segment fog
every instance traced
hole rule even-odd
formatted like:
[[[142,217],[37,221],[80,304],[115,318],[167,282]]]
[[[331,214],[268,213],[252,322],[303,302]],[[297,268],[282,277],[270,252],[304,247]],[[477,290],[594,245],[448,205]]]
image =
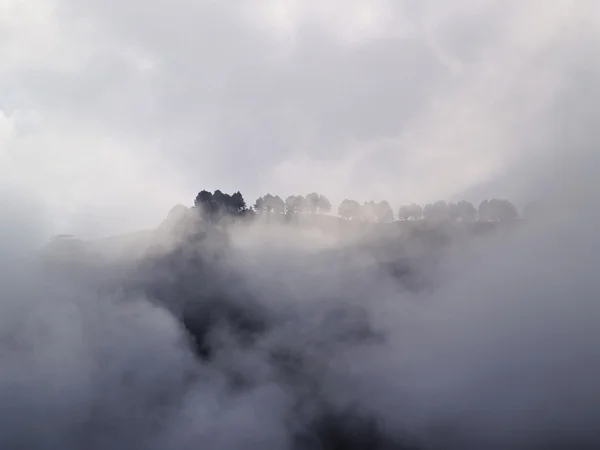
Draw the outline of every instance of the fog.
[[[273,223],[241,223],[225,228],[202,221],[190,210],[186,226],[165,226],[153,236],[155,247],[136,255],[103,253],[99,245],[86,254],[46,255],[40,265],[41,254],[16,237],[42,226],[26,214],[14,214],[3,232],[1,323],[3,368],[0,384],[2,423],[0,437],[5,448],[185,449],[190,448],[458,448],[595,448],[598,444],[600,354],[596,349],[600,319],[597,238],[598,217],[573,205],[509,229],[479,236],[450,235],[453,243],[440,246],[434,238],[386,232],[377,227],[356,233]],[[593,199],[594,180],[579,179],[579,198]],[[584,151],[569,158],[591,164],[597,153]],[[402,275],[387,270],[388,262],[406,264]]]
[[[542,8],[537,0],[508,5],[499,1],[328,0],[324,1],[256,0],[229,7],[210,1],[150,1],[38,0],[34,6],[19,0],[4,0],[0,25],[0,56],[0,171],[2,182],[38,198],[48,211],[50,234],[71,233],[85,239],[154,227],[173,204],[189,202],[190,193],[203,188],[241,191],[252,199],[272,190],[283,196],[317,190],[337,203],[348,195],[362,201],[385,197],[395,208],[404,203],[466,198],[474,202],[493,197],[512,199],[520,208],[535,198],[525,195],[537,157],[547,164],[558,133],[570,135],[559,143],[565,151],[579,138],[572,128],[577,122],[594,117],[594,84],[600,15],[595,0],[551,0]],[[516,171],[523,161],[531,163]]]
[[[543,13],[536,1],[504,9],[491,0],[471,15],[472,1],[457,2],[455,8],[429,1],[419,10],[402,1],[405,33],[416,33],[389,74],[403,73],[399,97],[389,96],[398,78],[381,76],[400,44],[388,39],[400,13],[378,1],[377,20],[362,22],[358,1],[337,21],[337,2],[324,2],[322,7],[260,8],[234,17],[217,6],[173,9],[154,1],[134,27],[135,1],[104,8],[97,2],[52,2],[34,14],[26,9],[0,23],[16,37],[10,46],[0,45],[7,62],[0,70],[0,88],[18,78],[18,94],[6,96],[0,89],[0,117],[20,126],[5,134],[0,120],[0,206],[0,447],[9,449],[265,449],[523,449],[591,449],[600,447],[600,328],[599,163],[597,64],[597,9],[592,2],[555,1]],[[321,189],[334,195],[388,196],[393,201],[431,201],[438,198],[510,196],[520,207],[532,200],[541,206],[534,217],[479,233],[464,224],[356,224],[341,220],[312,224],[241,220],[224,224],[203,220],[195,207],[161,222],[191,184],[191,193],[219,183],[249,191]],[[239,31],[216,36],[224,50],[203,66],[188,57],[202,45],[182,48],[200,10],[205,28]],[[132,48],[167,69],[141,85],[119,72],[114,50]],[[102,232],[148,228],[138,234],[102,240],[70,241],[65,248],[46,243],[61,223],[96,238]],[[21,102],[43,118],[31,136],[9,105]],[[238,61],[246,81],[213,84],[231,69],[224,61]],[[78,67],[80,48],[91,50],[102,64]],[[99,85],[106,85],[115,102],[89,101]],[[209,142],[214,149],[187,156],[186,145]],[[249,60],[250,49],[268,50],[268,62]],[[314,155],[328,148],[337,156],[324,163]],[[82,96],[60,95],[74,80]],[[97,71],[114,76],[114,84],[89,76]],[[378,68],[353,78],[344,76],[366,66]],[[44,41],[51,59],[33,48]],[[204,85],[190,82],[202,72]],[[364,52],[347,51],[359,42]],[[85,221],[78,213],[93,210]]]

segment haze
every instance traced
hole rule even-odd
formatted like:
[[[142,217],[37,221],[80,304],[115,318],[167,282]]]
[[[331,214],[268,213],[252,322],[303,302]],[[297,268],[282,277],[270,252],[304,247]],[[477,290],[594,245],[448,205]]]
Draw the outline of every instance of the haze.
[[[219,2],[182,0],[0,0],[0,372],[0,448],[169,450],[190,449],[385,450],[426,449],[591,449],[600,447],[600,351],[599,215],[600,105],[600,5],[593,0],[502,1],[264,0]],[[399,218],[401,205],[470,202],[476,207],[486,199],[509,199],[519,213],[509,219],[474,213],[470,219],[456,214]],[[254,201],[268,193],[285,199],[314,192],[329,198],[333,209],[314,211],[291,201],[280,211]],[[395,220],[369,217],[367,209],[384,200],[390,204]],[[346,199],[358,201],[357,217],[345,217],[337,207]],[[242,208],[223,195],[240,191],[247,204]],[[47,243],[51,236],[64,233],[76,236]]]
[[[3,0],[0,18],[0,165],[2,184],[42,203],[52,233],[72,233],[85,239],[155,226],[175,203],[188,203],[189,193],[204,188],[242,191],[252,200],[270,189],[284,195],[314,191],[327,193],[335,204],[348,195],[362,201],[383,197],[395,205],[464,197],[477,202],[487,196],[508,197],[517,203],[530,166],[516,176],[506,174],[510,167],[552,150],[567,127],[556,123],[576,122],[584,103],[590,104],[590,93],[584,86],[594,84],[599,9],[595,1],[525,1],[512,5],[497,1],[283,1],[257,1],[222,4],[211,1],[137,1]],[[573,136],[559,146],[568,147]],[[525,195],[520,207],[532,199]]]

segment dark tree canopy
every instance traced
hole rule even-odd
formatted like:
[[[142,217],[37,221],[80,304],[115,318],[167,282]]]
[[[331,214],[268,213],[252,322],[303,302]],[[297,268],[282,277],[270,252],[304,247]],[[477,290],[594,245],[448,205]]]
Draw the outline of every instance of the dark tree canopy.
[[[387,201],[383,200],[376,204],[376,212],[377,222],[382,223],[386,223],[394,221],[394,216],[393,211],[390,205]]]
[[[350,220],[357,220],[361,218],[361,204],[354,200],[346,199],[341,202],[339,206],[338,211],[339,216],[345,219]]]
[[[327,198],[323,195],[314,192],[306,195],[304,199],[304,210],[309,213],[314,214],[318,213],[323,214],[331,212],[331,204]]]
[[[462,221],[467,222],[473,222],[477,220],[478,215],[477,210],[472,203],[462,200],[456,204],[456,210],[457,218]]]
[[[237,216],[242,215],[248,211],[245,201],[242,195],[239,191],[231,195],[224,193],[220,190],[217,190],[213,193],[203,190],[198,193],[194,202],[194,206],[203,212],[205,216],[212,220],[221,216],[229,215],[230,216]]]
[[[283,214],[284,210],[284,203],[282,199],[277,195],[273,196],[273,195],[269,193],[261,197],[260,197],[255,201],[254,208],[257,214],[261,215],[265,213],[270,215],[271,214]]]
[[[305,195],[290,195],[284,201],[280,196],[269,193],[256,199],[253,206],[254,211],[248,207],[240,190],[230,195],[218,189],[212,193],[206,190],[201,190],[194,200],[194,207],[202,211],[206,218],[212,221],[224,216],[237,216],[249,213],[260,215],[264,214],[294,217],[304,214],[326,214],[331,212],[332,206],[329,200],[324,195],[314,192]],[[450,221],[469,223],[478,221],[485,222],[500,222],[507,223],[516,221],[519,217],[517,209],[509,200],[495,199],[481,201],[478,208],[468,201],[463,200],[453,203],[439,201],[422,206],[415,203],[402,206],[398,211],[398,220],[403,221],[413,221],[422,219],[436,223]],[[339,206],[337,212],[340,217],[346,220],[361,220],[370,222],[387,223],[394,221],[394,211],[387,201],[367,201],[362,204],[354,200],[346,199]],[[529,215],[533,207],[529,206],[523,215]]]
[[[377,218],[377,204],[373,201],[365,201],[361,207],[361,219],[370,222],[374,222]]]
[[[409,205],[402,206],[399,211],[399,220],[417,220],[422,218],[423,214],[423,208],[419,204],[413,203]]]
[[[285,210],[285,204],[283,200],[280,196],[276,195],[272,197],[271,202],[272,211],[277,214],[283,214]]]
[[[314,214],[316,214],[319,208],[319,194],[315,193],[311,193],[305,196],[305,204],[307,212]]]
[[[307,206],[306,199],[301,195],[291,195],[286,198],[285,203],[285,211],[288,216],[292,216],[298,214],[302,214],[306,210]]]
[[[318,204],[318,212],[322,214],[325,214],[330,212],[332,208],[332,206],[329,200],[323,195],[319,195]]]
[[[427,204],[423,209],[423,215],[424,219],[434,222],[441,222],[450,219],[450,213],[448,205],[445,201],[438,201],[432,204]]]
[[[391,207],[388,202],[384,200],[379,202],[372,201],[368,201],[364,203],[361,207],[361,211],[360,213],[361,219],[370,222],[376,222],[383,223],[392,222],[394,219],[393,211]]]
[[[234,193],[231,197],[230,205],[233,211],[237,212],[235,213],[240,213],[248,209],[245,201],[240,191]]]
[[[198,193],[194,202],[194,206],[199,208],[203,208],[209,211],[212,207],[213,195],[210,191],[203,190]]]
[[[518,219],[518,213],[517,209],[510,201],[501,199],[494,199],[490,200],[485,200],[481,202],[478,209],[479,215],[479,219],[483,221],[498,222],[513,222]]]

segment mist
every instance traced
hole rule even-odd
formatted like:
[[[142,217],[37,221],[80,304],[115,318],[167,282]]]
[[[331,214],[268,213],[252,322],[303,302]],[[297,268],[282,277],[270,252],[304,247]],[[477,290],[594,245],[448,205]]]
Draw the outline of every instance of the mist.
[[[548,214],[509,230],[472,237],[451,234],[451,243],[440,245],[429,236],[382,234],[376,227],[364,233],[328,233],[285,224],[239,223],[224,229],[199,220],[191,209],[185,226],[161,228],[152,249],[136,255],[102,252],[97,248],[84,254],[44,257],[6,238],[2,253],[2,378],[2,446],[8,448],[106,448],[173,449],[198,448],[433,448],[594,448],[599,444],[598,425],[600,398],[594,386],[600,374],[600,358],[597,349],[599,317],[595,215],[582,220],[577,206],[566,214]],[[388,269],[390,261],[401,265],[401,275]],[[36,227],[24,222],[15,224],[17,231]]]
[[[9,1],[0,25],[12,39],[0,44],[5,63],[0,69],[0,360],[0,447],[13,449],[281,449],[292,450],[399,449],[591,449],[600,447],[600,328],[599,163],[597,42],[600,13],[593,2],[549,1],[545,10],[533,0],[504,8],[499,2],[422,2],[374,2],[368,12],[362,2],[324,2],[322,7],[254,2],[255,9],[236,4],[235,13],[212,4],[118,2],[107,8],[98,2],[48,1],[35,12]],[[538,204],[535,216],[508,226],[453,223],[356,223],[337,218],[303,223],[249,219],[213,222],[185,200],[204,187],[258,193],[324,191],[337,203],[344,198],[389,199],[395,209],[403,203],[461,199],[512,198],[521,211],[529,201]],[[64,247],[47,239],[58,232],[76,232]],[[190,39],[201,28],[205,39]]]

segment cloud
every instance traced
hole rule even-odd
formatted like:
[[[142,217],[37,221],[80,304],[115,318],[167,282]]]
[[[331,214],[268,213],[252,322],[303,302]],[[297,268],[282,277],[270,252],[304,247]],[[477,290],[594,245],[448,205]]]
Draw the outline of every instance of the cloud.
[[[546,139],[551,130],[540,116],[565,93],[558,88],[569,72],[574,55],[593,44],[595,18],[593,2],[554,1],[541,10],[535,1],[506,5],[496,1],[447,3],[441,2],[335,2],[260,1],[224,6],[208,1],[97,2],[93,1],[45,0],[34,9],[14,0],[3,3],[2,68],[0,72],[0,107],[4,117],[36,117],[26,129],[16,128],[8,145],[4,138],[0,154],[16,180],[37,191],[37,182],[47,186],[40,194],[64,220],[57,228],[86,230],[70,223],[76,211],[90,215],[105,207],[106,216],[121,214],[131,203],[142,204],[145,197],[136,187],[157,192],[161,200],[132,213],[122,229],[150,226],[158,222],[173,203],[188,203],[199,188],[242,190],[251,200],[269,190],[285,193],[319,190],[333,197],[386,198],[394,204],[412,201],[424,202],[473,192],[501,176],[515,162],[532,153],[528,139]],[[91,235],[106,234],[115,229],[102,214],[93,219],[98,225]],[[96,190],[98,204],[87,206],[76,192]],[[113,176],[112,159],[135,176]],[[60,176],[43,168],[49,158],[62,167]],[[493,195],[502,196],[511,190],[510,182],[497,184]],[[92,185],[94,178],[113,179],[109,185]],[[304,170],[281,172],[302,160]],[[20,154],[48,155],[38,161]]]
[[[299,435],[310,449],[324,410],[334,435],[362,414],[377,419],[375,428],[396,444],[411,436],[436,448],[528,448],[597,445],[598,316],[597,190],[597,63],[598,6],[592,1],[519,2],[347,2],[240,2],[226,7],[215,2],[45,1],[33,7],[11,0],[2,3],[0,51],[0,202],[3,206],[0,237],[0,358],[7,369],[0,376],[2,446],[36,448],[291,448]],[[139,259],[128,253],[118,262],[98,253],[78,259],[63,272],[40,264],[34,251],[53,231],[74,231],[85,238],[156,224],[176,202],[188,203],[197,189],[242,190],[250,198],[269,190],[283,195],[317,189],[333,197],[386,198],[397,203],[466,195],[474,198],[507,194],[519,201],[546,200],[553,214],[513,233],[463,241],[441,251],[437,240],[379,237],[368,243],[277,227],[233,229],[228,239],[211,234],[209,241]],[[197,318],[197,336],[212,345],[210,358],[195,353],[183,326]],[[404,286],[385,269],[392,262],[415,277],[414,286]],[[359,420],[354,445],[372,430]],[[201,312],[188,318],[190,304]]]

